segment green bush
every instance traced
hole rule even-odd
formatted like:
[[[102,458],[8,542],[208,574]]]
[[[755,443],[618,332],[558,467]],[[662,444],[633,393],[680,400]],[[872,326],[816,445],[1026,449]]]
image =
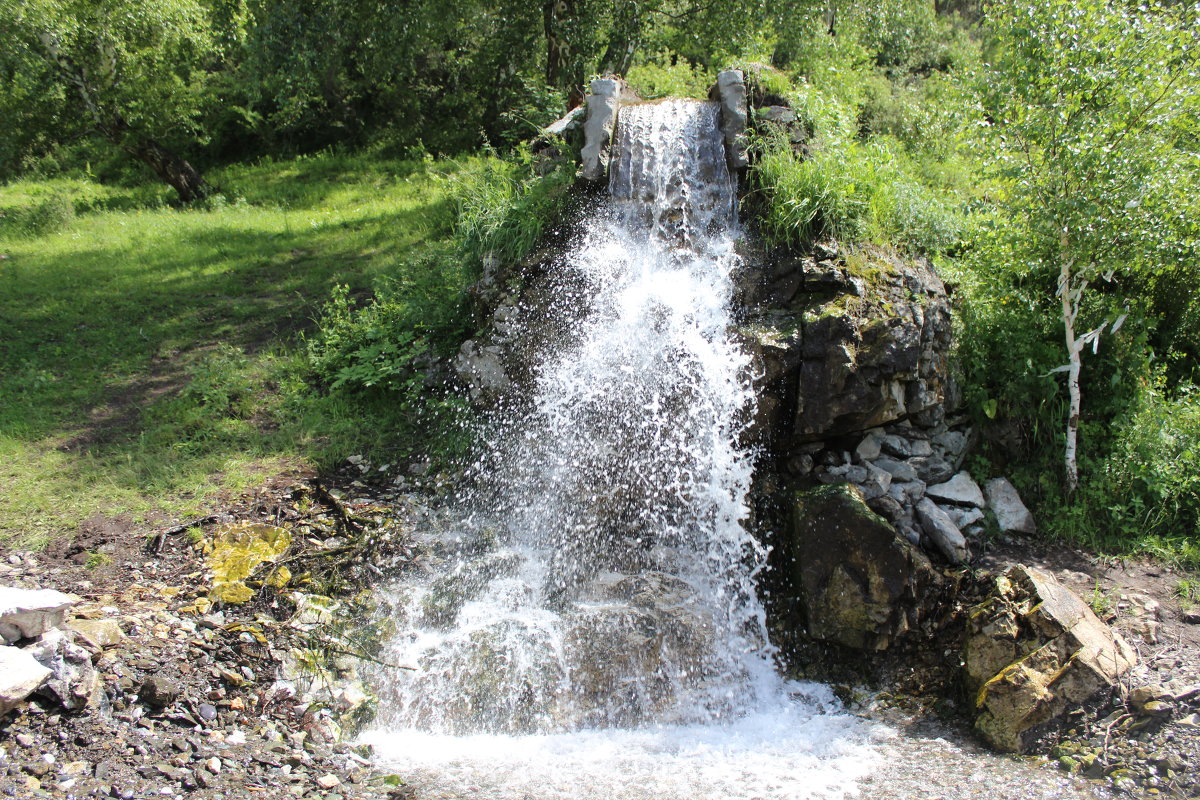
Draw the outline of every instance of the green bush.
[[[0,235],[20,236],[33,238],[63,230],[75,220],[76,214],[74,205],[69,195],[56,193],[35,202],[22,206],[0,209]]]
[[[644,99],[654,99],[668,96],[706,98],[709,89],[715,81],[715,74],[710,70],[694,64],[683,58],[677,58],[673,64],[668,53],[661,53],[631,67],[625,77],[630,87]]]
[[[543,174],[538,174],[535,157],[525,148],[509,159],[486,157],[468,162],[454,178],[457,219],[455,234],[462,257],[477,264],[487,255],[505,264],[516,263],[529,253],[564,209],[574,177],[574,159],[566,158]]]

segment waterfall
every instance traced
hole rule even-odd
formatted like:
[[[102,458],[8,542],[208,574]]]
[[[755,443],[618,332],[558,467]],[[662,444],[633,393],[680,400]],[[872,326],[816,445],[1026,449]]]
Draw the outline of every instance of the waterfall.
[[[753,456],[740,442],[753,408],[749,359],[731,336],[732,272],[738,267],[735,178],[729,175],[714,102],[668,100],[622,107],[610,175],[609,198],[587,221],[577,244],[556,263],[558,293],[533,309],[519,310],[509,325],[522,340],[543,341],[529,395],[497,411],[487,428],[485,454],[472,470],[472,485],[449,522],[423,532],[432,554],[427,572],[393,588],[396,633],[383,660],[416,668],[377,676],[381,700],[377,727],[366,736],[384,757],[460,787],[481,781],[500,797],[713,797],[749,788],[762,797],[798,797],[800,785],[837,797],[866,763],[857,722],[840,713],[827,687],[786,683],[777,673],[755,582],[766,552],[744,527]],[[677,768],[685,772],[640,793],[622,783]]]

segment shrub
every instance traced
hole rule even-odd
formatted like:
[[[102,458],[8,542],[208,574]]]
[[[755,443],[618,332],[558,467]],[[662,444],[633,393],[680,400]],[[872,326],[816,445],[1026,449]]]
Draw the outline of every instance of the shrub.
[[[69,196],[56,193],[28,205],[0,210],[0,234],[33,238],[62,230],[71,224],[76,216],[74,204]]]

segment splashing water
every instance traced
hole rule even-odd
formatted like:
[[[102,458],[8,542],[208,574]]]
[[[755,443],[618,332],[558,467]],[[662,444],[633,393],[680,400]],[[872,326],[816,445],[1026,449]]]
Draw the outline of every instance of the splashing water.
[[[546,341],[528,399],[496,414],[472,494],[449,529],[424,533],[441,562],[423,579],[395,588],[397,634],[385,659],[417,667],[413,672],[380,677],[380,724],[366,736],[383,758],[410,772],[424,769],[449,797],[483,786],[495,797],[835,797],[849,793],[873,759],[865,724],[841,713],[826,687],[785,683],[777,674],[755,583],[766,553],[743,526],[753,463],[739,441],[752,411],[748,358],[730,337],[731,272],[738,266],[735,182],[727,170],[715,104],[686,99],[623,106],[610,176],[610,198],[559,264],[559,293],[512,323],[522,339]]]

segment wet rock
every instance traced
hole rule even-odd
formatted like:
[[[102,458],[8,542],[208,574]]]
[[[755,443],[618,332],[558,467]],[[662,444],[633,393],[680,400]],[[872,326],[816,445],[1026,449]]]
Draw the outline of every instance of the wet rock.
[[[48,589],[34,590],[5,586],[0,588],[0,635],[6,644],[11,644],[21,639],[35,638],[52,629],[62,625],[69,610],[75,604],[76,599],[59,591]]]
[[[5,715],[45,684],[52,674],[50,670],[41,664],[29,652],[10,646],[0,646],[0,717]],[[18,734],[18,742],[27,747],[32,744],[32,740],[26,734]],[[22,736],[31,743],[26,745],[21,739]]]
[[[791,534],[792,569],[809,636],[858,649],[885,650],[900,636],[917,625],[928,600],[940,579],[926,557],[884,520],[869,509],[858,489],[845,485],[818,488],[796,493]]]
[[[731,172],[736,172],[748,166],[748,161],[745,142],[745,131],[748,119],[747,92],[744,75],[741,70],[731,69],[718,73],[715,89],[716,98],[720,104],[721,119],[720,128],[725,140],[727,162]]]
[[[609,159],[609,148],[617,122],[622,86],[622,81],[614,78],[599,78],[592,81],[586,101],[587,115],[584,124],[584,143],[581,153],[582,178],[595,182],[606,179]]]
[[[996,579],[993,596],[970,611],[963,654],[965,680],[974,698],[977,730],[998,749],[1013,752],[1027,752],[1043,734],[1062,724],[1064,715],[1105,690],[1111,690],[1136,662],[1136,655],[1123,639],[1102,622],[1080,597],[1045,572],[1018,564]]]
[[[512,388],[512,381],[506,371],[503,361],[503,349],[497,345],[488,345],[472,340],[466,340],[461,346],[452,366],[460,381],[467,387],[472,400],[477,403],[488,403],[493,402]]]
[[[916,514],[923,530],[944,557],[952,564],[962,564],[969,560],[970,554],[965,538],[953,520],[940,508],[927,497],[921,499],[916,505]]]
[[[1022,501],[1017,491],[1006,478],[996,478],[986,482],[984,488],[987,499],[987,506],[994,512],[1000,531],[1027,534],[1035,534],[1037,529],[1034,518]]]
[[[927,486],[926,494],[936,501],[980,508],[984,508],[986,503],[983,493],[967,472],[961,470],[948,481]]]

